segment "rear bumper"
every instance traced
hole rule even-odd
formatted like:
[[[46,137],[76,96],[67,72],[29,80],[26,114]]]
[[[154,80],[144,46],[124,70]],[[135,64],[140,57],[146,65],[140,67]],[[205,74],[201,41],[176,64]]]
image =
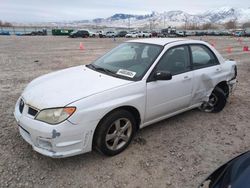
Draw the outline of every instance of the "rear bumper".
[[[14,115],[16,120],[19,127],[19,131],[22,138],[32,146],[34,150],[42,154],[43,155],[48,156],[54,158],[60,158],[67,157],[79,154],[88,152],[92,150],[92,140],[94,131],[92,127],[95,127],[96,122],[86,122],[82,124],[73,124],[67,120],[57,125],[50,125],[46,123],[38,121],[28,116],[27,117],[23,111],[22,115],[19,110],[18,105],[16,105]]]
[[[229,87],[229,93],[233,93],[237,86],[237,79],[235,78],[231,80],[227,82],[227,83]]]

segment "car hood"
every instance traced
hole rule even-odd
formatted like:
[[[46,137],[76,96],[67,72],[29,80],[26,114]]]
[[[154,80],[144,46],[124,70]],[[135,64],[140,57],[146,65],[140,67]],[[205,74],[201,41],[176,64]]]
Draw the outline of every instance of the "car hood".
[[[22,97],[26,104],[40,109],[58,107],[62,107],[76,101],[98,93],[99,93],[127,84],[131,83],[132,81],[125,80],[100,73],[95,71],[88,68],[83,65],[59,71],[42,76],[37,78],[30,83],[23,92]]]

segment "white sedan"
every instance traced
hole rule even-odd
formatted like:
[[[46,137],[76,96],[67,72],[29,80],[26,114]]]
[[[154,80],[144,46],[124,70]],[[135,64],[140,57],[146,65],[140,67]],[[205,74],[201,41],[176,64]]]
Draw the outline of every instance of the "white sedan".
[[[138,38],[138,32],[131,32],[127,34],[124,36],[127,38]]]
[[[138,129],[183,112],[198,107],[203,111],[212,112],[220,112],[226,104],[227,98],[234,87],[236,82],[237,69],[235,61],[226,61],[212,46],[202,41],[177,39],[159,39],[145,39],[128,41],[115,48],[91,64],[74,67],[48,74],[33,80],[25,89],[16,103],[14,114],[18,124],[21,136],[32,146],[34,150],[44,155],[56,158],[66,157],[88,152],[95,149],[106,155],[115,155],[123,151],[129,144]]]
[[[151,38],[152,36],[153,35],[149,32],[145,31],[139,31],[138,36],[139,38],[143,37],[141,38],[149,38],[147,37]]]

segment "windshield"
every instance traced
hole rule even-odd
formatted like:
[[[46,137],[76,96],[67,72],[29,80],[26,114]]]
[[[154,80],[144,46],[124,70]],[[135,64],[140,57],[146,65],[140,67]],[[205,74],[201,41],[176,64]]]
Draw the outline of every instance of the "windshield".
[[[92,65],[87,67],[99,71],[101,71],[106,74],[113,76],[131,80],[140,80],[152,64],[162,50],[163,46],[148,44],[130,42],[128,43],[124,43],[115,48],[91,64]]]

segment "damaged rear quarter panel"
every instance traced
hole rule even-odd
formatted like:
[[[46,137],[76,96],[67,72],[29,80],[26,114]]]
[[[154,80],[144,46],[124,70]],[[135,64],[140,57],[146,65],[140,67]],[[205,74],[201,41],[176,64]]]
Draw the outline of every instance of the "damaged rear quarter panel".
[[[196,70],[195,69],[194,74],[195,80],[194,78],[193,93],[192,104],[194,104],[198,102],[199,101],[208,101],[209,97],[211,94],[213,90],[220,82],[225,81],[227,82],[233,78],[234,74],[234,67],[236,63],[233,61],[225,61],[217,65],[205,68]]]

